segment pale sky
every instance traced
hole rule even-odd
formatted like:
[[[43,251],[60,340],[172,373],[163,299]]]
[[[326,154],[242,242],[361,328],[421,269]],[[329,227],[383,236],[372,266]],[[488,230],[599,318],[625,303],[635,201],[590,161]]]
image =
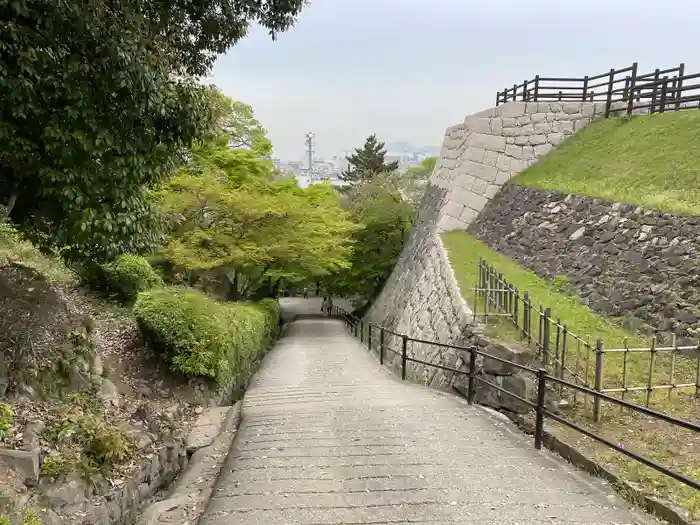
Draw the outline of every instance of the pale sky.
[[[496,91],[536,76],[574,76],[593,75],[639,62],[641,73],[686,63],[686,72],[700,72],[700,50],[696,36],[700,22],[700,0],[402,0],[313,0],[301,15],[296,26],[273,42],[260,28],[252,28],[250,35],[218,60],[210,79],[229,96],[252,105],[260,121],[267,128],[277,156],[287,160],[302,158],[305,132],[315,131],[318,154],[328,157],[361,145],[369,134],[376,133],[382,141],[406,141],[421,146],[440,145],[446,127],[461,122],[466,115],[494,106]]]

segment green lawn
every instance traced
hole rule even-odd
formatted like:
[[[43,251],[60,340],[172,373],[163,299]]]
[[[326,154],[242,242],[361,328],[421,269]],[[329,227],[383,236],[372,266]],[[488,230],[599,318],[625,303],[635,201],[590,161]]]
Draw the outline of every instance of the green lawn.
[[[700,110],[687,110],[630,118],[612,118],[594,122],[556,148],[547,156],[514,178],[512,182],[523,186],[541,188],[617,201],[665,211],[700,216]]]

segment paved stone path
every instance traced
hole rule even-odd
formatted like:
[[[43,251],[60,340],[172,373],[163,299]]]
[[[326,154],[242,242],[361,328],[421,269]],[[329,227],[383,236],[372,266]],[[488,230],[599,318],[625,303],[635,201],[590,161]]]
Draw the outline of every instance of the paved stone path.
[[[207,525],[472,524],[489,525],[582,524],[657,524],[640,511],[634,510],[602,483],[582,473],[547,452],[535,452],[531,439],[519,433],[510,423],[478,406],[471,407],[455,396],[397,380],[376,363],[376,359],[347,334],[341,322],[330,319],[307,319],[294,322],[264,363],[244,401],[242,423],[218,485],[200,524]]]

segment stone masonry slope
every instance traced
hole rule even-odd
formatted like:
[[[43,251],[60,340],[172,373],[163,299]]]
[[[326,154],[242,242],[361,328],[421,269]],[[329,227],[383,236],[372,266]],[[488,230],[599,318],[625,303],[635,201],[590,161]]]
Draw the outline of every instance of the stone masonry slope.
[[[599,482],[580,473],[548,453],[534,451],[530,440],[502,419],[449,394],[398,381],[381,368],[368,353],[345,332],[342,323],[333,319],[305,320],[292,323],[286,335],[267,358],[243,402],[242,423],[218,484],[200,525],[320,525],[402,523],[525,525],[534,524],[651,524],[655,522],[630,507]]]

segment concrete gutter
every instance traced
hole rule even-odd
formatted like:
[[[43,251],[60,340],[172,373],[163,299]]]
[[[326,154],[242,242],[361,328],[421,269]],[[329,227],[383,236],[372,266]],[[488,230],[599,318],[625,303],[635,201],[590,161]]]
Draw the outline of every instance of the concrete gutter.
[[[214,487],[218,480],[239,426],[241,418],[241,405],[240,401],[233,406],[225,407],[212,407],[201,414],[188,438],[188,450],[195,450],[191,457],[188,466],[175,482],[167,499],[155,503],[146,508],[137,521],[137,525],[163,525],[177,523],[184,525],[192,525],[197,523],[210,498]]]

